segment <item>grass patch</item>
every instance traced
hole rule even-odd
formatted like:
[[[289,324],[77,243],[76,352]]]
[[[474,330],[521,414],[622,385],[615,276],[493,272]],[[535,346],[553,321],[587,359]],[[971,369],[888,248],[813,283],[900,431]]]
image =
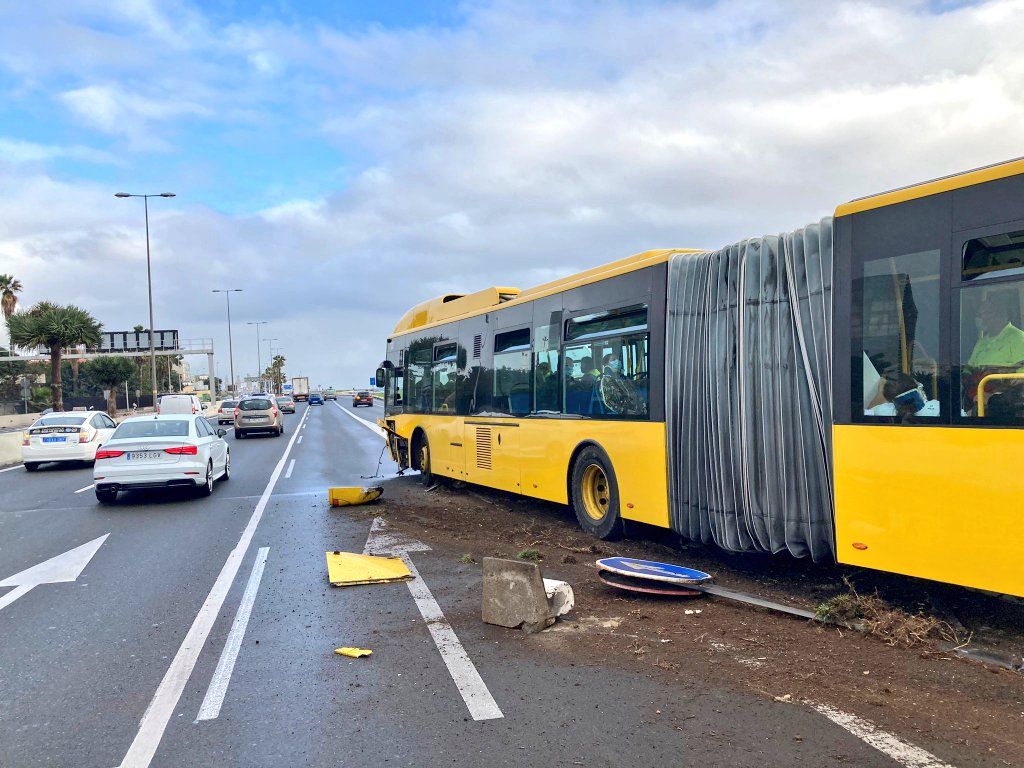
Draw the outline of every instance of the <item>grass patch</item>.
[[[459,557],[459,562],[469,565],[470,564],[476,564],[477,561],[475,559],[471,554],[467,553]]]
[[[843,579],[848,591],[823,602],[815,610],[815,618],[822,622],[856,629],[876,638],[891,646],[914,647],[935,639],[940,639],[959,645],[967,644],[971,637],[962,638],[949,623],[921,613],[910,614],[900,609],[891,607],[876,594],[870,595],[860,595],[848,579]]]
[[[518,559],[537,562],[543,559],[543,556],[539,550],[530,548],[520,551],[517,555]]]

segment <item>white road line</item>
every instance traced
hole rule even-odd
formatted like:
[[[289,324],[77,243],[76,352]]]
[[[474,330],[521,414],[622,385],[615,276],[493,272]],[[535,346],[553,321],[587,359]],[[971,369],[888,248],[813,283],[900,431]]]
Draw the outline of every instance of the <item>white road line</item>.
[[[291,477],[295,464],[295,459],[291,459],[289,463],[286,471],[284,476],[286,480]]]
[[[385,532],[385,522],[380,518],[375,518],[363,553],[389,554],[401,557],[414,577],[407,585],[419,611],[456,686],[475,721],[503,718],[503,714],[444,614],[409,556],[409,551],[423,551],[431,549],[421,542],[401,539]]]
[[[363,419],[347,409],[334,402],[335,405],[342,411],[383,438],[387,438],[387,433],[380,427],[376,424]]]
[[[0,473],[12,471],[18,469],[23,469],[23,464],[17,464],[6,468],[0,469]]]
[[[303,438],[303,436],[299,436],[298,439],[297,443],[301,443]]]
[[[95,483],[94,483],[82,488],[75,491],[74,492],[75,494],[79,494],[89,490],[95,487]]]
[[[230,554],[156,691],[140,723],[139,729],[121,764],[121,768],[148,768],[158,747],[171,716],[220,611],[276,484],[281,474],[296,439],[293,435],[275,468],[237,544]]]
[[[951,768],[953,767],[925,750],[903,741],[892,733],[879,729],[873,724],[856,716],[816,702],[808,702],[812,708],[869,745],[907,768]]]
[[[219,715],[242,643],[270,548],[264,547],[259,549],[251,574],[219,661],[195,721],[216,719]]]

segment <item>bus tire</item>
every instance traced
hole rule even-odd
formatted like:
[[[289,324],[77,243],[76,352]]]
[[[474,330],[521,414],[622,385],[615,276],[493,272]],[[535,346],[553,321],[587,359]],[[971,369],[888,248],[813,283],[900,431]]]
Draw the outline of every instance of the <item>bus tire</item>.
[[[602,449],[593,445],[582,449],[573,466],[571,486],[572,492],[572,504],[581,528],[595,537],[605,540],[613,540],[623,537],[623,526],[619,511],[619,497],[616,477],[610,460]]]
[[[433,483],[433,478],[431,470],[431,457],[428,438],[425,433],[421,432],[416,442],[417,450],[417,454],[416,458],[422,484],[429,487]]]

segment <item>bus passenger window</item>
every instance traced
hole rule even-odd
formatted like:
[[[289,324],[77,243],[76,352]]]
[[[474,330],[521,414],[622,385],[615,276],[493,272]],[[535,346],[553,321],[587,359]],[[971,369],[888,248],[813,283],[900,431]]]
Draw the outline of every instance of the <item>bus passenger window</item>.
[[[854,329],[854,349],[860,352],[862,375],[853,377],[861,390],[853,395],[855,421],[862,421],[864,417],[895,417],[900,424],[939,418],[940,287],[939,282],[940,251],[932,250],[866,261],[856,289],[861,299],[861,326]]]
[[[417,413],[431,413],[431,382],[429,371],[431,363],[432,347],[427,347],[408,351],[406,364],[407,387],[406,412]]]
[[[495,334],[493,362],[494,370],[492,408],[497,412],[519,416],[528,415],[531,410],[531,351],[530,328]]]
[[[987,421],[1006,424],[1020,424],[1024,418],[1024,331],[1022,327],[1022,309],[1024,305],[1024,280],[988,285],[981,284],[961,289],[960,346],[961,380],[961,416],[971,418],[984,417]]]
[[[560,413],[560,405],[558,379],[559,367],[559,347],[558,343],[559,325],[538,326],[535,333],[534,351],[534,410],[538,413]]]
[[[457,346],[454,342],[436,346],[434,352],[434,360],[431,372],[432,378],[432,413],[454,414],[456,410],[455,401],[456,392]]]

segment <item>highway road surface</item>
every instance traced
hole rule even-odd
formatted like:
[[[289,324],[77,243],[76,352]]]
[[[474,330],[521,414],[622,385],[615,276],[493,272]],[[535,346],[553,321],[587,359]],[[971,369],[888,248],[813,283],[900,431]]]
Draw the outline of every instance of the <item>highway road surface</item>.
[[[731,689],[667,687],[641,674],[514,653],[518,633],[479,622],[479,569],[453,568],[451,559],[413,546],[408,553],[420,576],[415,582],[343,590],[327,586],[324,559],[326,549],[363,550],[371,533],[372,517],[329,510],[325,490],[329,484],[355,484],[374,474],[383,444],[367,423],[381,414],[380,407],[353,410],[345,399],[288,415],[283,438],[229,438],[234,474],[207,499],[151,492],[126,494],[111,507],[96,504],[89,468],[0,471],[0,765],[12,768],[39,766],[249,766],[471,766],[836,765],[839,760],[858,766],[927,765],[900,760],[815,712]],[[353,660],[332,653],[339,645],[371,648],[373,657]],[[397,469],[385,458],[384,475]]]

